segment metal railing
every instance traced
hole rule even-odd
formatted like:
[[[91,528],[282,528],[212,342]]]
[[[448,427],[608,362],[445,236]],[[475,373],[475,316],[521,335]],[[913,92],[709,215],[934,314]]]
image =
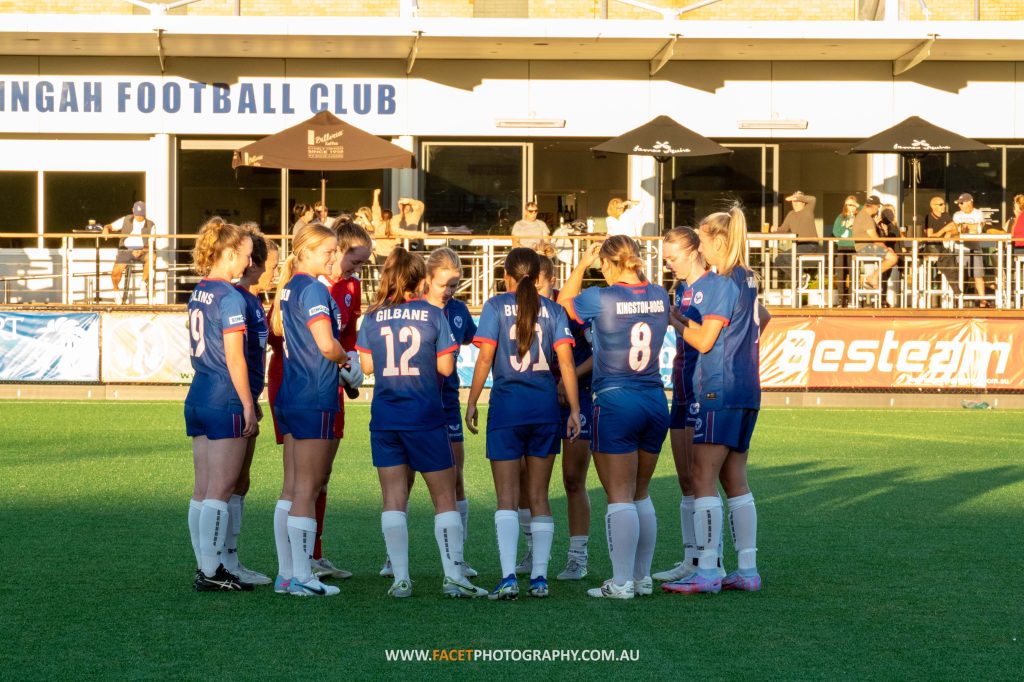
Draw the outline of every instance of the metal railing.
[[[853,239],[796,239],[793,235],[751,232],[746,243],[746,261],[758,276],[760,293],[768,306],[793,308],[890,307],[909,309],[939,308],[956,309],[975,305],[1020,310],[1024,301],[1024,249],[1015,250],[1008,234],[965,235],[953,241],[903,238],[872,240],[892,244],[897,257],[897,264],[869,294],[853,292],[857,273],[870,278],[877,265],[864,253],[845,247]],[[0,249],[0,304],[113,305],[128,303],[156,306],[184,304],[200,276],[190,270],[194,234],[152,235],[146,250],[155,265],[144,280],[139,262],[133,272],[126,272],[121,287],[115,291],[110,275],[119,250],[99,234],[58,233],[34,234],[0,232],[0,240],[25,246]],[[501,267],[512,244],[510,236],[435,235],[411,246],[427,250],[448,245],[461,255],[463,275],[458,294],[471,308],[479,308],[488,298],[504,290]],[[604,235],[584,235],[553,238],[557,281],[565,282],[586,247]],[[672,276],[662,267],[661,238],[639,238],[646,273],[655,283],[671,286]],[[367,264],[361,274],[365,299],[371,301],[379,278],[379,265]],[[282,260],[289,252],[290,236],[267,236],[280,244]],[[984,285],[977,290],[972,268],[980,264]],[[588,283],[599,282],[596,270]],[[37,243],[60,245],[39,249]]]

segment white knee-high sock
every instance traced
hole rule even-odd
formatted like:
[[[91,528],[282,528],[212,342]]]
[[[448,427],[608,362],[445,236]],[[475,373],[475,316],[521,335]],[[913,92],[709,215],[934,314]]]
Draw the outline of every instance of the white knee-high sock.
[[[289,500],[279,499],[276,505],[273,522],[275,542],[279,566],[278,574],[285,580],[293,578],[293,570],[291,550],[287,527],[288,516],[293,503]]]
[[[408,551],[409,547],[409,539],[406,512],[396,511],[384,511],[381,515],[381,528],[388,554],[391,563],[395,581],[410,580]]]
[[[532,517],[530,509],[526,508],[520,508],[518,511],[518,519],[521,532],[525,538],[528,552],[532,550],[533,546],[533,541],[530,528],[531,528]]]
[[[204,500],[200,514],[199,523],[201,566],[203,573],[208,577],[212,577],[221,563],[221,556],[228,528],[228,506],[226,502],[210,498]]]
[[[687,565],[696,565],[698,556],[695,545],[695,539],[693,518],[694,508],[694,496],[682,496],[680,503],[680,518],[684,550],[684,563]]]
[[[585,563],[588,557],[588,543],[589,537],[586,535],[570,536],[570,543],[568,553],[569,556]]]
[[[317,526],[315,518],[309,517],[299,517],[288,515],[287,528],[291,549],[293,573],[293,577],[299,581],[305,583],[312,579],[311,558],[315,542]]]
[[[640,580],[651,575],[651,566],[655,549],[657,530],[657,519],[655,509],[649,496],[640,500],[635,501],[638,519],[638,541],[633,572],[634,580]]]
[[[514,510],[500,509],[495,512],[494,517],[502,578],[515,574],[516,557],[519,529],[517,525],[517,514]]]
[[[633,576],[639,533],[639,521],[635,503],[613,503],[608,505],[608,510],[606,516],[606,530],[609,552],[613,569],[613,580],[615,584],[622,585],[631,580]]]
[[[200,537],[199,528],[199,521],[202,508],[202,502],[194,499],[190,499],[188,515],[188,525],[192,546],[194,551],[197,569],[201,567]]]
[[[463,540],[468,539],[468,527],[469,505],[468,497],[467,499],[456,501],[457,510],[459,514],[463,528]]]
[[[225,550],[222,562],[227,570],[233,571],[237,568],[239,564],[237,556],[237,541],[240,533],[243,508],[243,497],[238,495],[233,494],[228,500],[229,518],[229,526],[225,541]]]
[[[550,559],[555,527],[552,516],[537,516],[532,518],[531,531],[533,539],[533,561],[531,578],[547,577],[548,566]]]
[[[740,570],[756,570],[756,549],[757,515],[753,495],[749,493],[728,500],[729,516],[734,546],[737,552],[738,566]]]
[[[718,564],[719,554],[718,546],[721,537],[723,517],[722,499],[716,495],[712,497],[705,497],[697,498],[694,503],[694,526],[696,546],[699,558],[698,565],[701,570],[715,570]]]
[[[435,536],[441,556],[442,565],[446,577],[462,582],[465,578],[463,566],[463,550],[464,541],[462,520],[458,511],[450,511],[436,514],[434,528]]]

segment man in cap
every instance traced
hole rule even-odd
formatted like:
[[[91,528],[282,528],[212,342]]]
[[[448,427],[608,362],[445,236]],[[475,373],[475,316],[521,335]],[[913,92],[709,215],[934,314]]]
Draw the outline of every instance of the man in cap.
[[[125,268],[129,262],[143,262],[143,280],[148,282],[149,272],[153,264],[148,252],[148,243],[154,226],[154,222],[146,218],[146,207],[143,201],[136,201],[133,206],[132,213],[103,226],[103,234],[117,234],[121,235],[113,268],[111,272],[111,280],[115,291],[119,289]]]
[[[973,196],[968,193],[961,193],[957,199],[958,210],[953,216],[953,221],[957,226],[961,234],[977,235],[982,234],[986,220],[984,213],[979,209],[975,207]],[[985,273],[984,262],[986,249],[991,247],[991,243],[979,242],[972,242],[965,252],[970,254],[965,265],[974,281],[979,307],[989,307],[989,302],[979,298],[985,295]]]
[[[814,216],[816,198],[798,190],[784,200],[791,202],[792,208],[786,215],[781,226],[772,228],[772,232],[790,233],[795,235],[797,240],[796,247],[797,254],[816,253],[820,251],[820,241],[810,241],[819,239]],[[780,271],[784,283],[790,283],[792,278],[793,257],[791,251],[786,251],[776,258],[774,264]]]
[[[898,263],[898,257],[893,249],[883,241],[865,241],[880,239],[876,219],[882,203],[879,197],[875,195],[870,195],[854,219],[852,231],[855,242],[855,248],[858,254],[876,256],[882,258],[881,273],[873,273],[865,278],[865,283],[872,288],[879,287],[879,277],[892,268]],[[882,299],[881,306],[890,307],[886,301]]]

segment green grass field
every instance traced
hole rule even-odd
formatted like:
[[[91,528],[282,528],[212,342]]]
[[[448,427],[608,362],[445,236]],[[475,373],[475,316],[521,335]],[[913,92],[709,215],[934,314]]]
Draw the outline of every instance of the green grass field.
[[[550,599],[504,602],[444,600],[428,495],[418,482],[410,510],[411,559],[416,595],[401,601],[386,598],[387,581],[376,576],[384,553],[379,527],[380,497],[368,450],[368,406],[352,406],[331,489],[325,543],[327,555],[356,574],[335,598],[319,600],[276,595],[267,587],[248,594],[195,594],[190,587],[194,563],[185,520],[193,473],[179,403],[0,402],[0,505],[5,581],[0,589],[0,679],[346,679],[397,678],[584,679],[622,675],[637,679],[1020,679],[1024,656],[1021,536],[1024,489],[1019,412],[764,410],[752,446],[750,482],[758,504],[761,593],[690,597],[661,594],[626,602],[589,599],[584,591],[610,574],[603,529],[606,500],[592,471],[591,576],[582,585],[553,582]],[[276,571],[271,516],[280,485],[280,457],[271,435],[259,443],[239,550],[244,564],[270,574]],[[384,660],[388,648],[639,649],[640,662],[398,663]],[[491,589],[499,576],[493,521],[494,495],[481,437],[468,436],[466,477],[471,506],[467,559],[482,573],[478,583]],[[667,445],[651,493],[660,518],[655,571],[670,567],[680,556],[677,483]],[[551,486],[557,526],[551,573],[561,570],[567,545],[564,498],[558,475]],[[726,541],[729,566],[736,560]]]

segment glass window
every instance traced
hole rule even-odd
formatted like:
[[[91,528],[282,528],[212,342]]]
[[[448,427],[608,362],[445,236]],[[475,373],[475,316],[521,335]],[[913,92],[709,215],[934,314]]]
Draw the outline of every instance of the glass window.
[[[508,234],[513,223],[520,218],[524,201],[526,145],[465,145],[424,144],[424,182],[425,224],[436,226],[466,226],[476,233]]]
[[[382,188],[382,202],[386,203],[389,192],[385,182],[390,180],[390,171],[374,169],[359,171],[332,171],[324,174],[326,181],[326,200],[329,216],[333,218],[343,213],[354,214],[360,207],[371,207],[373,190]],[[292,225],[298,218],[294,213],[294,207],[299,204],[312,206],[321,200],[321,172],[289,170],[289,197],[290,203],[289,220]],[[388,205],[382,205],[382,209],[388,209]]]
[[[281,234],[280,206],[280,170],[248,167],[231,168],[232,151],[220,149],[181,149],[178,158],[178,184],[179,192],[178,233],[195,233],[210,217],[217,216],[235,224],[255,220],[265,234]]]
[[[37,176],[36,172],[2,171],[0,175],[0,197],[4,197],[0,204],[0,232],[37,234]],[[35,242],[28,244],[23,240],[15,238],[0,238],[0,248],[21,248],[27,246],[35,246]]]
[[[975,207],[982,209],[997,225],[1003,221],[1002,210],[1003,193],[1002,180],[1002,148],[988,151],[948,154],[947,180],[946,184],[952,204],[960,194],[965,192],[973,195]],[[951,210],[956,210],[954,205]]]
[[[664,176],[665,228],[677,225],[696,225],[696,221],[713,212],[724,210],[735,201],[741,202],[749,225],[756,226],[762,224],[762,211],[769,210],[774,188],[766,186],[763,171],[764,146],[735,147],[732,155],[688,158],[674,158],[666,164]]]
[[[67,232],[84,227],[90,219],[96,220],[97,224],[108,224],[130,214],[135,201],[145,200],[145,172],[56,172],[46,171],[44,175],[44,228],[46,232]],[[47,240],[46,246],[53,248],[60,245],[60,239]],[[157,226],[156,231],[166,231],[167,226]]]
[[[1005,202],[1007,217],[1013,216],[1013,199],[1016,194],[1024,194],[1024,148],[1018,147],[1007,147],[1006,152],[1006,175]]]

